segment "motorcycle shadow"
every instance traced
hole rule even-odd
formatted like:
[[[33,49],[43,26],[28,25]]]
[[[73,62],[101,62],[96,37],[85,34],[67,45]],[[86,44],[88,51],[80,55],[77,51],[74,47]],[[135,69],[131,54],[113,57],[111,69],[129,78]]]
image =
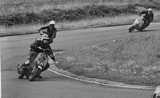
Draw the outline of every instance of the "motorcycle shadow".
[[[141,32],[149,32],[158,31],[160,30],[154,29],[146,29]]]
[[[136,30],[130,33],[134,33],[147,32],[151,32],[160,31],[156,29],[146,29],[141,31],[137,30]]]

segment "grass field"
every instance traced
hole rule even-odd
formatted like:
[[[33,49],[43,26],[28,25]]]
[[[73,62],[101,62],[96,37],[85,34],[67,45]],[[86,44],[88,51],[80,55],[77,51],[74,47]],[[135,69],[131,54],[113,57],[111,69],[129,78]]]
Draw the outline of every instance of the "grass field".
[[[61,62],[60,63],[57,67],[59,67],[78,75],[82,75],[93,78],[97,78],[110,80],[128,83],[131,84],[152,85],[159,85],[160,81],[159,79],[160,77],[160,65],[159,67],[160,61],[159,63],[160,55],[160,35],[158,34],[145,33],[140,33],[135,35],[122,36],[112,39],[97,43],[98,44],[91,45],[87,47],[82,47],[82,48],[78,50],[80,51],[75,53],[74,51],[64,53],[56,55],[57,59]]]
[[[65,30],[69,30],[80,29],[89,28],[104,27],[117,26],[124,25],[128,25],[132,24],[136,17],[139,17],[136,15],[118,15],[120,16],[109,17],[105,17],[90,19],[85,19],[77,21],[65,21],[56,23],[56,29],[57,27],[58,31]],[[18,35],[29,34],[38,33],[37,30],[44,25],[46,24],[31,24],[25,25],[27,24],[22,25],[22,24],[20,25],[16,25],[7,27],[5,26],[0,26],[0,36],[6,36],[10,35],[11,36]],[[160,22],[160,11],[156,12],[155,11],[154,22]]]
[[[48,21],[49,20],[54,19],[59,22],[68,21],[74,21],[88,19],[100,18],[116,16],[124,14],[125,15],[131,14],[135,14],[136,12],[139,8],[148,7],[154,8],[155,10],[159,10],[160,8],[160,1],[158,0],[44,0],[0,0],[0,25],[12,25],[17,24],[44,23]]]

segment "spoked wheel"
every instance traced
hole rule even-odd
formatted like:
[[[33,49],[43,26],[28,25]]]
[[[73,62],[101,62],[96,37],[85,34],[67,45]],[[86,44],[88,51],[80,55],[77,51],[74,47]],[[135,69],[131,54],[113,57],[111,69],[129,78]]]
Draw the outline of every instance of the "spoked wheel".
[[[38,77],[41,71],[39,68],[34,67],[31,74],[29,78],[29,81],[34,81],[37,77],[37,75]]]

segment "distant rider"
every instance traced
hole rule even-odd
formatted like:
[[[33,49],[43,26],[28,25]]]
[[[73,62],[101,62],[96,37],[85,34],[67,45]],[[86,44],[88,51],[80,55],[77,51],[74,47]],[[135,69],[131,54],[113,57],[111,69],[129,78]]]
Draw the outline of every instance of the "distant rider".
[[[149,27],[149,25],[153,20],[154,16],[153,12],[151,8],[147,8],[149,9],[146,9],[142,11],[139,13],[140,17],[136,18],[132,25],[132,26],[129,27],[129,32],[131,32],[135,29],[139,30],[137,31],[143,31],[148,25]]]
[[[151,8],[146,9],[148,10],[142,10],[144,11],[140,12],[140,16],[141,16],[143,15],[144,19],[143,17],[144,21],[144,25],[147,26],[153,21],[154,16],[153,12]]]

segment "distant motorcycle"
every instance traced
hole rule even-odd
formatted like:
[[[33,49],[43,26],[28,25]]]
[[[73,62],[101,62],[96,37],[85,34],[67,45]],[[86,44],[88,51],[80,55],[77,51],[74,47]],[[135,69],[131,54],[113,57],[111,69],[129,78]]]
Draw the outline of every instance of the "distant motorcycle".
[[[128,28],[129,32],[133,32],[135,30],[142,31],[147,27],[149,26],[151,22],[149,20],[145,20],[144,17],[145,16],[141,16],[137,18],[136,18],[134,22],[129,28],[129,30]]]
[[[30,72],[29,81],[33,81],[40,76],[41,73],[44,69],[48,62],[48,55],[44,52],[40,52],[42,53],[39,53],[35,59],[31,64],[31,68]]]

